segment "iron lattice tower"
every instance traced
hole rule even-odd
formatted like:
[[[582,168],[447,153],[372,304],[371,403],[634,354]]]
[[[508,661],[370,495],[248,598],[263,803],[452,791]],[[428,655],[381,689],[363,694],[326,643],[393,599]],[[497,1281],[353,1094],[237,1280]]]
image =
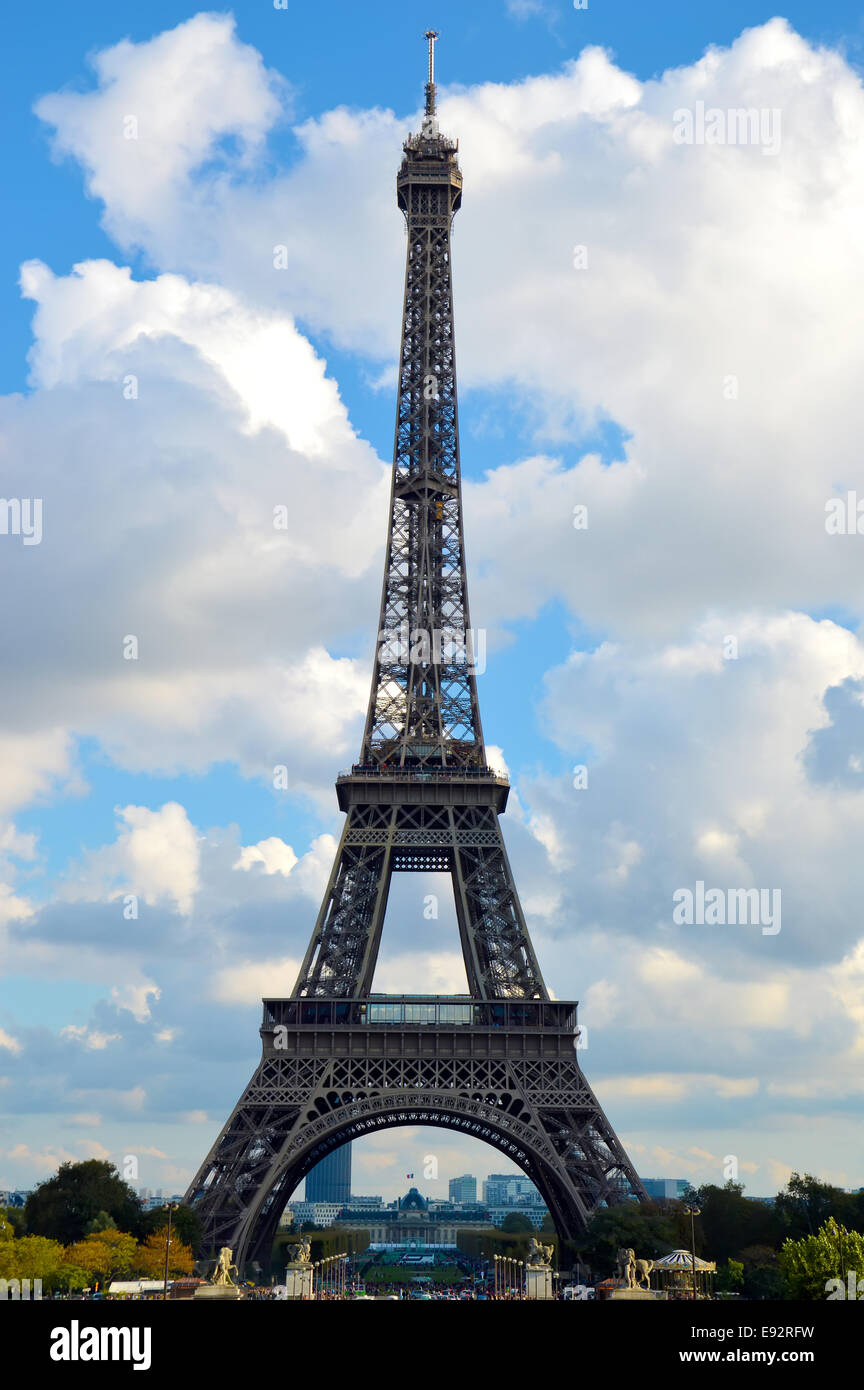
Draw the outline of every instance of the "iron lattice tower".
[[[204,1220],[207,1248],[232,1245],[238,1265],[250,1256],[265,1259],[283,1206],[303,1176],[338,1145],[382,1126],[431,1123],[476,1135],[508,1153],[537,1183],[563,1236],[576,1236],[597,1206],[647,1195],[582,1073],[576,1053],[576,1004],[550,1001],[536,960],[498,823],[509,793],[508,779],[487,765],[477,695],[477,652],[469,618],[462,516],[451,266],[451,223],[463,197],[456,143],[441,135],[437,121],[433,31],[428,31],[429,65],[422,130],[406,139],[396,187],[408,239],[390,513],[378,636],[360,762],[336,781],[339,806],[346,814],[341,840],[309,946],[290,999],[265,999],[262,1061],[186,1195]],[[450,872],[470,995],[445,997],[381,997],[370,993],[393,871]]]

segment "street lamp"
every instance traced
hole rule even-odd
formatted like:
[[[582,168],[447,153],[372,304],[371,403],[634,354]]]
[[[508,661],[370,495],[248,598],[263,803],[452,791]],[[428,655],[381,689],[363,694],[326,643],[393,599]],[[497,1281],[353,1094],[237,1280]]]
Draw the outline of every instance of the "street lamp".
[[[163,1301],[167,1300],[168,1269],[169,1259],[169,1251],[171,1242],[172,1214],[178,1207],[180,1203],[174,1202],[167,1203],[168,1217],[168,1224],[166,1237],[164,1267],[163,1290]]]
[[[695,1243],[695,1217],[701,1214],[701,1209],[697,1205],[687,1204],[683,1209],[685,1213],[690,1215],[691,1221],[691,1249],[692,1271],[692,1299],[696,1301],[696,1266]]]

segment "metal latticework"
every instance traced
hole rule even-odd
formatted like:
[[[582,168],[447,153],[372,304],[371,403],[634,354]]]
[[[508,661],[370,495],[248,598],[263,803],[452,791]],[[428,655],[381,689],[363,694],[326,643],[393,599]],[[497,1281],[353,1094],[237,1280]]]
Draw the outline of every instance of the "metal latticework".
[[[349,810],[321,911],[295,989],[296,995],[354,997],[370,992],[393,871],[450,872],[470,993],[477,998],[547,998],[511,872],[497,814],[507,792],[506,780],[491,773],[478,778],[423,776],[423,780],[356,773],[341,780],[340,793]],[[388,798],[400,791],[412,799],[393,803]]]
[[[230,1244],[237,1257],[265,1262],[282,1208],[299,1181],[335,1147],[386,1127],[433,1124],[480,1139],[512,1158],[539,1186],[562,1237],[577,1238],[594,1209],[633,1197],[645,1198],[644,1189],[582,1072],[576,1054],[576,1005],[559,1001],[481,1002],[461,996],[373,996],[365,1000],[265,1000],[262,1061],[187,1196],[203,1219],[210,1249]]]
[[[575,1050],[576,1005],[549,1002],[513,879],[498,819],[507,802],[508,781],[486,764],[476,687],[478,647],[470,628],[463,539],[449,229],[463,192],[455,145],[437,130],[431,32],[426,112],[420,134],[407,139],[396,191],[409,230],[390,515],[378,639],[360,762],[336,781],[340,807],[347,815],[328,886],[291,999],[266,1001],[261,1064],[186,1195],[204,1221],[208,1249],[230,1244],[238,1261],[265,1255],[286,1200],[305,1173],[337,1145],[384,1125],[433,1123],[476,1135],[511,1155],[538,1184],[563,1235],[576,1235],[597,1206],[646,1194],[581,1071]],[[470,996],[383,1004],[371,989],[393,871],[450,872]]]
[[[390,517],[385,574],[371,693],[361,759],[366,764],[420,768],[479,767],[485,763],[475,677],[476,653],[469,620],[462,520],[451,267],[450,223],[461,201],[462,180],[456,158],[457,144],[440,135],[433,110],[428,112],[419,136],[408,137],[397,182],[398,201],[406,219],[408,239]]]

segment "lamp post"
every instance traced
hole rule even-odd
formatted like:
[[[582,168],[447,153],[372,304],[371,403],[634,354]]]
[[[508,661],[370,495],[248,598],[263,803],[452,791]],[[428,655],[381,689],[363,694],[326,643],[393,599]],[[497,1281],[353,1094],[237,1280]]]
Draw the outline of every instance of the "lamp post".
[[[171,1242],[172,1220],[172,1214],[177,1208],[179,1204],[176,1202],[170,1202],[167,1204],[168,1216],[168,1223],[165,1246],[164,1270],[163,1285],[163,1301],[167,1300],[169,1252]]]
[[[493,1279],[494,1297],[497,1302],[499,1289],[499,1254],[493,1254]]]
[[[695,1217],[701,1213],[701,1209],[697,1205],[687,1204],[683,1209],[685,1213],[690,1215],[691,1221],[691,1249],[692,1271],[692,1300],[696,1301],[696,1266],[695,1243]]]

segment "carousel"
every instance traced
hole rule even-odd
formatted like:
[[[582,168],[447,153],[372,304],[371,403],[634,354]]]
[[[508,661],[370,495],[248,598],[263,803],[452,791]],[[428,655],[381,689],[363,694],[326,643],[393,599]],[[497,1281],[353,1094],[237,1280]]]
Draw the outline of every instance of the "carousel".
[[[709,1299],[713,1297],[713,1282],[717,1264],[696,1257],[694,1277],[694,1258],[690,1250],[678,1249],[666,1256],[654,1261],[650,1276],[652,1287],[665,1293],[668,1299],[693,1299],[695,1281],[695,1296],[699,1299]]]

